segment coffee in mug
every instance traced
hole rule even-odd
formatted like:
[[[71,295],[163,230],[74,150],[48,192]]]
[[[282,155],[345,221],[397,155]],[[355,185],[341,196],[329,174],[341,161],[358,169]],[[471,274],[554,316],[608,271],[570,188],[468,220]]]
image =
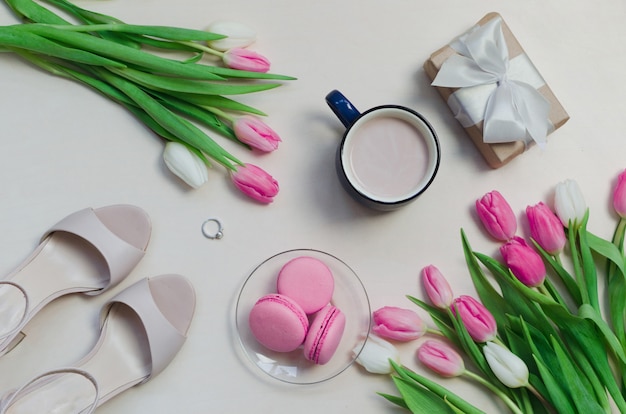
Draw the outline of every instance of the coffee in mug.
[[[326,98],[330,107],[347,128],[336,155],[336,165],[339,178],[346,190],[361,203],[379,210],[392,210],[408,203],[426,190],[435,178],[440,161],[440,151],[438,139],[431,125],[418,113],[408,108],[397,105],[385,105],[376,107],[361,113],[338,91],[333,91]]]

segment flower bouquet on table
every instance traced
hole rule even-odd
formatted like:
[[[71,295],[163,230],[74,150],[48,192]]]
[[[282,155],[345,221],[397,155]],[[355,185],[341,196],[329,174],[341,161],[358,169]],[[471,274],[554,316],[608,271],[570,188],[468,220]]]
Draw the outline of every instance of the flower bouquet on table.
[[[293,77],[269,73],[270,63],[266,57],[246,48],[255,41],[255,33],[245,25],[229,22],[215,22],[203,31],[176,27],[127,24],[116,18],[81,8],[66,0],[44,0],[50,5],[72,18],[73,22],[32,0],[5,0],[7,4],[24,23],[0,27],[0,51],[12,52],[34,65],[55,75],[82,83],[123,106],[155,133],[166,140],[164,159],[169,169],[192,187],[197,187],[207,181],[207,167],[215,162],[225,167],[237,187],[256,200],[265,203],[271,202],[278,191],[278,184],[269,174],[257,167],[252,168],[226,150],[203,131],[205,127],[249,149],[267,152],[275,150],[281,140],[277,133],[261,120],[262,111],[226,97],[269,90],[280,85],[278,81],[293,80]],[[217,58],[216,65],[201,61],[207,54]],[[184,55],[182,59],[163,56],[171,52]]]
[[[626,170],[619,175],[613,194],[613,204],[619,216],[613,239],[606,240],[588,232],[589,211],[577,183],[569,179],[555,187],[553,209],[543,202],[525,208],[530,236],[527,241],[517,234],[517,220],[509,204],[499,192],[493,190],[476,202],[477,214],[489,234],[500,242],[499,259],[474,251],[463,230],[461,236],[466,261],[478,298],[465,295],[456,297],[438,267],[429,264],[422,271],[422,282],[429,302],[408,295],[410,300],[428,313],[437,328],[426,328],[423,322],[414,322],[409,329],[421,336],[427,334],[433,336],[419,345],[416,356],[421,363],[442,377],[464,376],[481,384],[496,395],[512,413],[597,413],[626,412],[626,272],[623,248],[626,225]],[[366,346],[358,361],[372,372],[391,373],[400,396],[381,394],[389,400],[416,413],[478,413],[482,411],[440,384],[399,363],[392,341],[398,339],[379,328],[372,331],[380,336]],[[378,323],[399,327],[392,314]],[[605,291],[605,300],[600,300],[600,291]]]

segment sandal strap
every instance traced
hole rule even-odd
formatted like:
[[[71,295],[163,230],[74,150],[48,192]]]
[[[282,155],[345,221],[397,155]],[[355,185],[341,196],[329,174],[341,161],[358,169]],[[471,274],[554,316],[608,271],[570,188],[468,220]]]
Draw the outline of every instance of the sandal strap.
[[[69,373],[83,376],[93,384],[95,390],[95,394],[93,402],[90,406],[81,411],[81,414],[92,414],[97,407],[100,399],[98,383],[92,375],[86,371],[76,368],[61,368],[52,370],[39,375],[33,378],[17,389],[9,392],[5,396],[0,399],[0,414],[5,414],[6,410],[16,401],[20,399],[24,395],[28,394],[32,385],[36,387],[36,383],[45,378],[50,376]]]
[[[51,227],[43,236],[44,239],[53,233],[61,231],[77,235],[95,247],[103,257],[108,267],[109,273],[109,283],[101,289],[94,292],[87,292],[87,294],[99,294],[107,289],[116,285],[124,279],[137,264],[144,255],[144,251],[128,243],[119,237],[107,227],[103,223],[98,217],[92,208],[86,208],[69,215]]]
[[[8,285],[13,287],[20,291],[24,297],[24,311],[20,320],[12,330],[1,335],[0,336],[0,343],[4,338],[14,337],[24,326],[28,319],[28,314],[30,306],[30,300],[28,294],[24,288],[18,284],[14,282],[7,280],[0,280],[0,285]]]
[[[103,321],[109,308],[117,303],[122,303],[131,308],[140,318],[147,336],[152,366],[150,374],[141,382],[144,383],[164,370],[179,351],[186,339],[186,332],[180,332],[164,315],[159,307],[158,300],[152,293],[150,286],[150,279],[144,278],[122,291],[109,302],[108,306],[104,306]]]

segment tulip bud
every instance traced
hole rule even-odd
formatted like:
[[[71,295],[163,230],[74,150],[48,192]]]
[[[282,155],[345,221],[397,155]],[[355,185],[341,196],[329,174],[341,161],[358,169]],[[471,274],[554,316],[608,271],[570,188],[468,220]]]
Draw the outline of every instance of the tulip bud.
[[[281,140],[277,133],[271,129],[271,128],[258,118],[250,115],[245,115],[236,119],[233,124],[233,129],[236,136],[239,140],[263,152],[270,152],[276,149],[281,141]]]
[[[455,299],[453,305],[453,312],[460,317],[471,338],[475,341],[480,343],[489,341],[495,338],[497,334],[497,325],[494,317],[484,305],[472,297],[466,295],[462,295]]]
[[[508,203],[498,191],[491,191],[483,196],[482,198],[476,201],[476,209],[478,216],[488,233],[498,240],[505,241],[511,239],[515,234],[517,230],[517,224],[515,215]]]
[[[190,186],[196,188],[205,183],[208,179],[208,174],[206,166],[204,162],[199,156],[194,153],[185,145],[178,142],[168,141],[165,146],[163,156],[164,161],[168,169]]]
[[[422,277],[423,285],[428,296],[433,305],[441,309],[445,309],[449,308],[453,300],[453,292],[448,282],[439,270],[438,268],[433,265],[428,265],[422,271]]]
[[[268,72],[271,64],[267,58],[253,51],[242,48],[233,48],[226,51],[222,57],[224,64],[230,68],[234,69],[257,72]]]
[[[208,45],[215,50],[224,51],[235,48],[244,48],[255,42],[256,38],[256,33],[252,29],[245,25],[238,22],[218,21],[210,24],[206,29],[206,31],[217,34],[223,35],[228,37],[222,39],[210,41],[209,40]]]
[[[613,197],[613,206],[615,210],[621,218],[626,218],[626,169],[618,175],[618,182],[614,190]]]
[[[363,366],[368,372],[378,374],[388,374],[392,372],[393,368],[389,362],[390,359],[396,362],[399,362],[399,353],[394,345],[374,335],[370,335],[363,346],[363,340],[353,349],[354,356],[360,350],[361,350],[360,354],[356,357],[356,362]]]
[[[515,277],[526,286],[533,287],[539,286],[544,282],[546,274],[546,268],[540,255],[530,247],[526,243],[522,238],[515,237],[499,248],[500,252],[503,257],[505,262]]]
[[[585,200],[579,187],[576,181],[568,179],[558,184],[555,190],[555,197],[554,201],[556,213],[565,227],[569,227],[570,223],[576,227],[582,223],[587,209]]]
[[[449,345],[443,342],[435,340],[426,340],[419,348],[417,352],[417,356],[420,362],[436,373],[444,377],[455,377],[465,373],[465,368],[463,359],[459,353]]]
[[[488,363],[495,376],[505,385],[510,388],[516,388],[528,386],[529,371],[527,366],[523,360],[506,348],[493,342],[487,342],[483,348],[483,352]]]
[[[558,255],[563,249],[566,242],[566,238],[563,225],[558,217],[543,203],[541,202],[536,205],[527,207],[526,212],[529,224],[531,236],[543,249],[552,255]]]
[[[269,174],[257,166],[250,164],[244,164],[244,166],[237,167],[237,171],[231,173],[231,178],[236,187],[246,195],[262,203],[271,203],[273,199],[278,193],[279,189],[278,182]]]
[[[374,325],[372,329],[374,333],[384,338],[405,342],[417,339],[424,335],[426,331],[426,326],[417,313],[411,310],[395,307],[391,307],[387,306],[377,310],[373,314]]]

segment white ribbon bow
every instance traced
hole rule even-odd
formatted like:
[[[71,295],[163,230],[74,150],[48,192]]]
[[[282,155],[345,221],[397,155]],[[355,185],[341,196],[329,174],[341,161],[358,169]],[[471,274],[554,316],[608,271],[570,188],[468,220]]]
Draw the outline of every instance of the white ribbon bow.
[[[481,90],[476,95],[484,95],[484,86],[490,86],[489,92],[485,97],[486,102],[481,103],[481,114],[483,122],[483,139],[485,143],[495,143],[522,140],[526,142],[528,136],[542,147],[545,143],[550,126],[549,117],[550,104],[533,86],[522,80],[525,76],[518,76],[517,71],[511,71],[507,46],[502,31],[500,18],[496,18],[461,37],[453,46],[457,53],[446,60],[432,83],[433,86],[438,86],[467,89],[471,96],[472,89]],[[528,63],[534,72],[530,77],[540,77],[529,60]],[[481,120],[472,119],[472,125]]]

